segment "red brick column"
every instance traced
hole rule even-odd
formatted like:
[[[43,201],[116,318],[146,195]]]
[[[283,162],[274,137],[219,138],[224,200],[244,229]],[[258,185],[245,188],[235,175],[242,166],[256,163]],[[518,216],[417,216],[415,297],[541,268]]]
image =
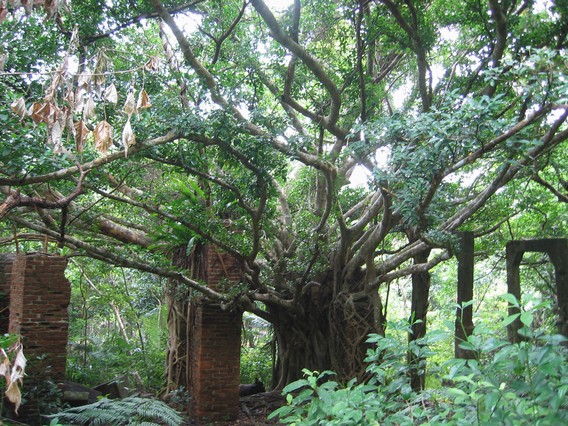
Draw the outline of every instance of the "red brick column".
[[[204,422],[235,419],[239,412],[240,343],[241,331],[241,312],[224,310],[218,305],[203,300],[192,302],[190,309],[191,314],[190,323],[190,393],[191,397],[190,412],[193,419]],[[217,288],[227,285],[234,285],[242,279],[242,267],[236,259],[226,253],[219,252],[213,246],[206,246],[203,253],[205,281],[210,288]]]
[[[11,271],[11,266],[14,260],[15,255],[11,254],[0,254],[0,334],[8,333],[9,323],[9,302],[10,284],[9,275]]]
[[[46,365],[51,367],[51,376],[54,380],[59,381],[65,379],[66,359],[66,349],[68,334],[68,307],[70,299],[70,286],[64,274],[68,261],[62,257],[36,253],[29,254],[7,255],[0,256],[0,289],[8,289],[9,297],[9,317],[8,332],[21,335],[23,339],[24,351],[29,361],[41,355],[44,359],[43,369]],[[33,369],[33,361],[29,364]]]

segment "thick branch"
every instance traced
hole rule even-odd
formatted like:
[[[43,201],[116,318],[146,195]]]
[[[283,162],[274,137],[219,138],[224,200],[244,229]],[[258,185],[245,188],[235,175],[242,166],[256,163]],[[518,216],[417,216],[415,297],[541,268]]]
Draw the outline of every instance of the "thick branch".
[[[531,178],[532,180],[547,189],[554,195],[557,197],[558,201],[566,203],[568,203],[568,194],[564,194],[558,190],[548,182],[543,179],[539,176],[537,171]]]
[[[373,288],[377,289],[380,283],[392,281],[392,280],[403,277],[413,274],[421,272],[426,272],[430,270],[440,263],[449,259],[452,257],[452,253],[449,251],[444,251],[443,253],[437,256],[428,262],[415,264],[406,268],[402,268],[380,276],[375,280],[373,281],[372,286]]]
[[[194,289],[208,297],[214,300],[229,302],[228,297],[209,288],[175,270],[166,268],[152,266],[147,262],[130,257],[124,257],[117,253],[117,250],[107,250],[101,247],[90,244],[65,234],[64,239],[64,243],[74,248],[81,249],[90,256],[96,259],[112,264],[151,273],[162,277],[176,280]],[[32,229],[53,238],[59,238],[59,234],[51,229],[45,227],[17,216],[12,216],[11,220],[29,229]]]
[[[284,32],[267,6],[262,0],[252,0],[251,3],[263,19],[270,29],[272,37],[300,59],[308,68],[327,90],[331,100],[330,111],[328,115],[324,119],[322,124],[326,127],[330,125],[334,127],[339,117],[339,113],[341,102],[340,93],[335,84],[316,58]]]
[[[66,209],[71,202],[79,195],[81,194],[83,190],[82,186],[86,172],[80,166],[76,166],[80,169],[80,176],[75,189],[68,196],[55,200],[48,200],[47,198],[23,196],[18,189],[12,193],[8,188],[7,191],[9,194],[7,198],[0,206],[0,220],[12,209],[18,207],[34,207],[46,209]]]

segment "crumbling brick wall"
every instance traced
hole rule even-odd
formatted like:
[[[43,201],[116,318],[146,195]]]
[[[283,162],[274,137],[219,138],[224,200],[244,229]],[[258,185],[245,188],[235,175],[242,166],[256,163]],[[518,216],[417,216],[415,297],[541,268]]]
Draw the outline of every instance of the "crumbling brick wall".
[[[37,253],[27,253],[25,254],[0,254],[0,291],[8,295],[9,305],[8,325],[2,324],[2,330],[22,336],[25,354],[30,361],[29,366],[33,369],[36,358],[42,357],[41,368],[50,367],[50,376],[57,381],[65,379],[66,359],[66,348],[68,336],[68,307],[70,299],[70,285],[64,274],[67,264],[67,260],[60,256]]]

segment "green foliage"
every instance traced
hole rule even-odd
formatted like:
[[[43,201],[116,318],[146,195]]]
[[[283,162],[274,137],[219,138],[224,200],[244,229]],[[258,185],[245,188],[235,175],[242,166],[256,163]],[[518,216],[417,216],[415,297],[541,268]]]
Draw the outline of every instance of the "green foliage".
[[[537,305],[518,314],[524,326],[522,332],[528,340],[514,344],[498,339],[486,324],[479,324],[474,332],[462,346],[478,353],[478,358],[470,360],[452,359],[439,366],[429,365],[430,373],[443,380],[443,387],[418,392],[411,389],[408,372],[413,369],[421,370],[424,365],[408,365],[405,360],[409,351],[420,357],[431,358],[430,346],[443,338],[446,332],[435,331],[429,333],[422,339],[406,344],[395,338],[371,335],[368,341],[374,347],[368,351],[367,381],[358,384],[354,378],[344,386],[329,379],[333,373],[328,371],[321,373],[304,370],[306,378],[292,383],[284,389],[288,404],[271,413],[270,418],[279,417],[282,423],[297,425],[346,425],[350,424],[375,425],[461,425],[472,424],[489,425],[550,425],[565,424],[568,420],[568,353],[564,337],[530,330],[532,319],[541,306]],[[390,324],[389,329],[401,330],[408,326],[403,323]],[[503,318],[502,327],[512,322],[517,316]],[[510,294],[504,297],[510,303],[517,303]]]
[[[11,334],[5,333],[7,334],[0,334],[0,348],[5,350],[6,351],[7,351],[12,347],[16,345],[20,338],[20,336],[15,334]]]
[[[265,321],[253,315],[245,313],[243,317],[243,323],[242,340],[240,363],[240,383],[254,383],[258,378],[267,388],[271,382],[272,377],[273,347],[273,333],[271,325]]]
[[[156,391],[163,385],[163,371],[155,367],[165,362],[166,317],[165,306],[161,302],[164,293],[159,281],[150,276],[132,271],[106,267],[100,263],[84,261],[80,263],[73,261],[67,271],[67,275],[72,284],[72,294],[70,308],[70,322],[67,372],[69,379],[91,386],[129,374],[138,373],[147,389]]]
[[[85,425],[97,426],[95,425],[111,425],[119,426],[126,425],[139,425],[156,426],[160,425],[177,426],[182,423],[183,418],[174,410],[161,401],[136,397],[128,397],[128,398],[113,400],[107,399],[101,399],[95,403],[69,409],[46,417],[62,424]]]
[[[267,388],[271,382],[272,376],[272,354],[271,347],[266,345],[267,346],[248,347],[244,347],[241,349],[240,366],[240,383],[254,383],[256,379],[259,379]]]

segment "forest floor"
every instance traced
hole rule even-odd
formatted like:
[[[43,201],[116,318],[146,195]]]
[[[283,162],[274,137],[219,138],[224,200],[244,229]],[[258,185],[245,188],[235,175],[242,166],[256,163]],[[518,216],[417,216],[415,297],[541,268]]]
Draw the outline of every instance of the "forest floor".
[[[285,404],[285,398],[278,392],[266,392],[240,398],[240,411],[237,419],[230,421],[223,421],[208,423],[208,425],[215,426],[259,426],[276,425],[281,424],[275,419],[267,420],[269,414],[281,406]],[[187,425],[193,425],[198,424],[192,422]]]

